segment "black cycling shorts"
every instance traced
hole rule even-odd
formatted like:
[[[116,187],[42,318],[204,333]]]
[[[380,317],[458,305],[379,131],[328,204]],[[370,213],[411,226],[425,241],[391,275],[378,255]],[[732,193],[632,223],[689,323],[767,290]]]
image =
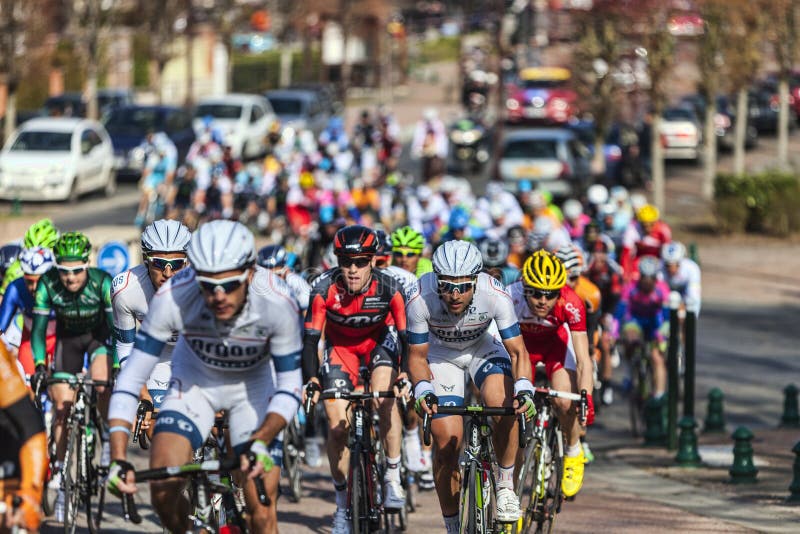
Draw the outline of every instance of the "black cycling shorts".
[[[79,373],[83,370],[84,354],[88,352],[90,365],[96,356],[102,354],[110,354],[107,342],[109,335],[107,328],[101,327],[91,332],[77,335],[72,335],[57,333],[57,340],[54,361],[54,371],[75,374]],[[111,363],[109,360],[109,368]]]

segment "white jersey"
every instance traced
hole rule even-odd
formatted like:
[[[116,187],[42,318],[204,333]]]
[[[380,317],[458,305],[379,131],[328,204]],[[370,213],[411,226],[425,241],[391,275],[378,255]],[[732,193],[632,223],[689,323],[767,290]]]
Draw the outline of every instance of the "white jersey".
[[[413,292],[414,288],[417,284],[418,280],[414,273],[408,271],[397,266],[391,265],[383,269],[388,274],[397,280],[401,285],[403,289],[403,294],[407,301],[409,294]]]
[[[269,372],[270,358],[274,365],[276,390],[269,405],[268,413],[277,413],[289,422],[299,407],[301,382],[300,353],[302,346],[298,306],[287,285],[276,275],[260,267],[256,267],[256,272],[248,289],[247,300],[241,312],[229,321],[218,321],[206,305],[192,268],[184,268],[162,286],[151,300],[149,311],[136,337],[135,346],[129,364],[122,372],[115,388],[110,418],[115,416],[128,420],[132,417],[136,405],[115,403],[119,395],[138,396],[139,390],[175,331],[180,334],[172,356],[173,369],[183,367],[203,368],[205,374],[221,384],[239,382],[249,375]],[[270,394],[264,391],[251,391],[252,395]]]
[[[295,299],[296,299],[301,311],[305,311],[308,307],[309,304],[311,287],[302,276],[290,271],[286,276],[285,281]]]
[[[410,344],[419,344],[430,343],[432,347],[437,346],[460,351],[481,341],[483,335],[487,333],[494,322],[501,339],[505,340],[521,334],[510,295],[499,281],[483,272],[478,275],[472,302],[463,314],[456,316],[450,313],[446,305],[439,295],[437,285],[437,277],[435,273],[426,273],[420,279],[418,284],[408,297],[406,306],[408,339]]]
[[[150,301],[155,293],[155,289],[149,276],[147,265],[142,264],[134,267],[116,276],[112,281],[111,293],[114,321],[114,336],[117,354],[121,365],[125,364],[133,349],[137,325],[143,321],[148,312]],[[168,342],[162,354],[162,361],[169,361],[172,351],[177,340],[177,333],[174,333]]]
[[[665,265],[663,273],[664,278],[671,290],[680,293],[684,303],[693,303],[695,306],[695,311],[699,314],[701,299],[701,272],[698,264],[689,258],[683,258],[680,262],[675,276],[670,276]]]

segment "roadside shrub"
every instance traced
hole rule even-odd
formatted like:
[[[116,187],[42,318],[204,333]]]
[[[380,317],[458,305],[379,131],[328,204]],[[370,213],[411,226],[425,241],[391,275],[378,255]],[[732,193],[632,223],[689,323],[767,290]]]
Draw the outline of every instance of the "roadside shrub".
[[[729,174],[720,174],[716,177],[715,186],[714,211],[717,219],[718,230],[725,232],[748,232],[772,234],[782,236],[800,230],[800,182],[795,174],[780,171],[769,170],[760,173],[737,176]]]

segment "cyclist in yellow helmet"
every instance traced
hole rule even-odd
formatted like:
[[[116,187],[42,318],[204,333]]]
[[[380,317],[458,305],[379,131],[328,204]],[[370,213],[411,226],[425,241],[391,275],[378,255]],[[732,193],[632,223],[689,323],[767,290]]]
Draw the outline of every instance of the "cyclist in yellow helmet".
[[[634,278],[637,271],[638,259],[644,256],[659,256],[663,246],[671,241],[671,229],[660,217],[660,210],[652,204],[645,204],[636,211],[636,221],[632,221],[623,235],[622,244],[622,251],[620,255],[620,261],[626,280]]]
[[[525,344],[533,366],[540,362],[544,364],[549,382],[554,389],[576,393],[587,390],[588,407],[585,421],[579,421],[577,408],[570,400],[554,399],[557,413],[566,438],[562,491],[566,497],[574,496],[580,490],[583,480],[585,457],[580,441],[581,425],[588,426],[594,422],[594,407],[591,395],[593,388],[593,379],[586,323],[586,310],[583,301],[567,283],[568,274],[563,264],[555,254],[542,250],[537,250],[523,264],[520,280],[507,288],[511,294]]]

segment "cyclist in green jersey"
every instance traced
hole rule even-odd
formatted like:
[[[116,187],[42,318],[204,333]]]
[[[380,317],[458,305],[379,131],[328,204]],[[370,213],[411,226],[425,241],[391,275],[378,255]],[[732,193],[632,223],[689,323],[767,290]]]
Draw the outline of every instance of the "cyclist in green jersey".
[[[56,242],[59,236],[59,232],[50,219],[41,219],[29,227],[25,234],[23,242],[23,248],[28,249],[39,246],[52,249]],[[9,284],[23,275],[19,260],[18,258],[9,267],[4,274],[2,282],[0,286],[0,295],[4,294]]]
[[[91,245],[87,237],[79,232],[69,232],[62,235],[55,244],[53,252],[56,260],[56,269],[52,269],[42,276],[36,289],[31,343],[36,371],[31,384],[37,385],[46,375],[46,331],[51,309],[55,312],[57,341],[53,366],[53,372],[76,374],[82,372],[85,353],[89,355],[89,371],[92,379],[102,381],[109,380],[111,363],[116,361],[113,345],[108,342],[114,325],[110,293],[112,279],[109,274],[88,264]],[[57,445],[56,452],[57,466],[63,460],[66,447],[66,437],[62,431],[69,406],[75,395],[67,384],[54,384],[48,390],[55,407],[53,435]],[[98,386],[98,407],[103,418],[107,419],[108,405],[111,389]],[[106,438],[103,444],[102,465],[108,465],[110,453]],[[63,507],[63,490],[59,490],[56,502],[56,518]]]
[[[392,243],[393,264],[401,268],[413,273],[419,278],[424,274],[433,270],[431,261],[427,258],[422,258],[422,253],[425,246],[425,240],[423,235],[409,226],[405,226],[395,230],[391,235]]]

